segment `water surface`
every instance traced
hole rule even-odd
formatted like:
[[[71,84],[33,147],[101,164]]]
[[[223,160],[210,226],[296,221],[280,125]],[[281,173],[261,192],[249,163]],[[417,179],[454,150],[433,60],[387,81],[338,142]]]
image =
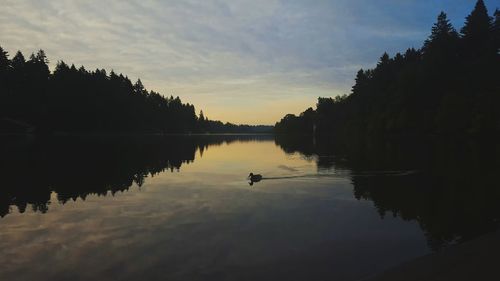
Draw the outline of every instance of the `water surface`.
[[[194,137],[181,136],[164,138],[90,138],[11,141],[5,144],[1,164],[3,179],[0,203],[0,280],[359,280],[405,261],[496,228],[498,194],[490,177],[499,169],[490,163],[478,179],[477,166],[467,155],[468,175],[463,175],[461,170],[453,170],[461,177],[441,175],[451,171],[443,168],[449,160],[436,160],[440,154],[428,152],[432,159],[423,157],[419,150],[406,154],[391,146],[358,147],[353,151],[315,140],[293,140],[262,136],[226,136]],[[264,174],[265,179],[250,186],[246,177],[251,172]]]

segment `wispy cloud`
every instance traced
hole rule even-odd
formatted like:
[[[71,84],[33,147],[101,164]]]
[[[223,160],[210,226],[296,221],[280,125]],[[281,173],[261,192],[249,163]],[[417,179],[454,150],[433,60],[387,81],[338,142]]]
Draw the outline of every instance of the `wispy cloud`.
[[[0,44],[12,53],[19,49],[28,54],[42,47],[53,61],[62,60],[92,69],[104,68],[127,74],[132,80],[141,77],[148,87],[166,95],[175,94],[205,110],[208,116],[234,122],[273,123],[283,113],[296,111],[314,104],[318,95],[331,96],[349,92],[357,68],[373,66],[381,53],[401,51],[410,46],[419,47],[428,32],[439,10],[448,10],[454,22],[461,22],[472,7],[474,1],[441,1],[391,0],[281,1],[277,0],[233,1],[209,0],[136,1],[4,0],[0,12]],[[243,116],[242,107],[247,113],[255,116]]]

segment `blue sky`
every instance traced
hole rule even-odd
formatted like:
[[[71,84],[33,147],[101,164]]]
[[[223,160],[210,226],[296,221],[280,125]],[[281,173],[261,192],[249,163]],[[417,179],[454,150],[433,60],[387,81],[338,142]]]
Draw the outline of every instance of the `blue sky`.
[[[298,113],[315,103],[318,96],[333,96],[350,92],[357,69],[373,67],[384,50],[392,55],[409,47],[419,47],[428,35],[438,13],[443,9],[458,30],[462,26],[464,19],[474,6],[475,0],[369,0],[293,1],[265,0],[231,1],[209,0],[155,1],[105,1],[3,0],[0,12],[0,45],[12,55],[19,49],[26,55],[41,48],[45,50],[53,68],[58,60],[84,66],[88,69],[103,68],[126,74],[133,80],[140,78],[148,88],[166,95],[179,95],[183,101],[195,104],[197,110],[202,109],[209,118],[238,123],[273,124],[286,113]],[[500,0],[486,0],[490,15],[500,4]]]

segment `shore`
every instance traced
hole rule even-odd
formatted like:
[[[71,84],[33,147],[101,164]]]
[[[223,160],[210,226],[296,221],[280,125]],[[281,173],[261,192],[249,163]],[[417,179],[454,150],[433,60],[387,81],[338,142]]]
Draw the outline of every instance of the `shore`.
[[[388,270],[372,278],[367,279],[364,281],[394,281],[398,280],[413,281],[433,281],[452,280],[456,281],[467,280],[500,280],[500,231],[487,234],[474,240],[463,243],[437,253],[433,253],[416,259]]]

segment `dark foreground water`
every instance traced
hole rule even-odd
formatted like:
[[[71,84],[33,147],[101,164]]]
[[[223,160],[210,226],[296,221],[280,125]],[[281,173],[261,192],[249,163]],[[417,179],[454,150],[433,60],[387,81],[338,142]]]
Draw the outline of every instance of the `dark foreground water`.
[[[478,236],[496,228],[500,217],[499,152],[495,144],[451,141],[441,142],[388,142],[339,144],[332,141],[248,136],[213,136],[209,137],[123,138],[70,138],[9,140],[2,142],[0,202],[0,280],[359,280],[411,259]],[[263,174],[264,179],[251,185],[246,178],[250,172]]]

